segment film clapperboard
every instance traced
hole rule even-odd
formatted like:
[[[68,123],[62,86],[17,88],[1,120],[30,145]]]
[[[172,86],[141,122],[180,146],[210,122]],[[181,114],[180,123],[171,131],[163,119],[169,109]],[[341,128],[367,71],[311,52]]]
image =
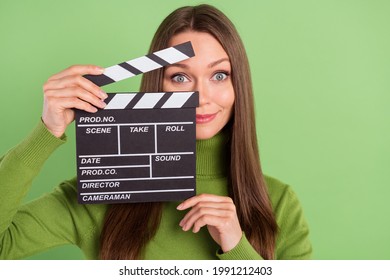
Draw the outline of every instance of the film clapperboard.
[[[196,187],[195,178],[196,158],[195,110],[199,102],[198,92],[160,92],[150,93],[135,92],[131,93],[111,93],[105,101],[107,106],[94,114],[76,109],[76,140],[77,160],[78,202],[82,204],[104,204],[138,202],[171,201],[183,200],[195,195]],[[112,83],[171,64],[193,57],[194,53],[190,41],[163,50],[106,68],[102,75],[85,75],[85,77],[97,85],[102,86]]]

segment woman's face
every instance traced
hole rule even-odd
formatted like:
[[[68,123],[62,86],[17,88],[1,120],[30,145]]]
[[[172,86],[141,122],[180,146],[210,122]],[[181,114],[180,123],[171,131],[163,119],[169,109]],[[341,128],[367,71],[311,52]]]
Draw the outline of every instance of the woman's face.
[[[196,139],[209,139],[218,133],[228,122],[231,117],[232,113],[235,96],[231,79],[231,67],[229,57],[217,40],[211,34],[200,32],[188,31],[175,35],[170,41],[170,46],[190,41],[194,49],[195,56],[182,62],[167,66],[164,72],[163,90],[167,92],[172,91],[199,91],[199,106],[196,110]]]

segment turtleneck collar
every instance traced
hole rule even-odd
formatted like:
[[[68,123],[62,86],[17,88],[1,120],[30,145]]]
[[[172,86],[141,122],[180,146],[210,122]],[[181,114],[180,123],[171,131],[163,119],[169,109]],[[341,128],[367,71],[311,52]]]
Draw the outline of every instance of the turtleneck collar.
[[[205,177],[209,178],[226,177],[228,168],[227,155],[228,149],[227,145],[229,133],[228,129],[224,129],[212,138],[204,140],[196,140],[196,154],[197,152],[196,161],[196,173],[197,177]]]

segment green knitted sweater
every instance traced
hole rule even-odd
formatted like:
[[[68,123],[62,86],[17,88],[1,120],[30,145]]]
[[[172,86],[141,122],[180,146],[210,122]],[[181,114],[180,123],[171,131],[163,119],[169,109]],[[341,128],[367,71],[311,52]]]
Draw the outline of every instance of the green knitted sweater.
[[[0,259],[21,259],[54,247],[66,244],[73,244],[79,247],[87,259],[98,259],[99,240],[107,205],[81,205],[77,203],[76,178],[63,182],[51,192],[25,205],[21,205],[22,200],[46,160],[66,139],[57,139],[49,133],[41,121],[26,139],[12,149],[0,159]],[[180,228],[179,223],[185,213],[176,210],[177,202],[164,203],[163,214],[160,226],[154,238],[147,245],[143,254],[145,259],[263,259],[252,247],[244,235],[238,245],[227,253],[220,254],[218,245],[212,240],[205,226],[199,233],[185,232]],[[308,227],[298,200],[290,187],[273,178],[266,177],[270,197],[279,228],[279,232],[275,249],[277,259],[308,259],[311,254],[311,246],[308,236]],[[197,164],[196,171],[197,193],[209,193],[219,195],[227,195],[227,186],[225,152],[226,137],[221,133],[208,140],[197,141]]]

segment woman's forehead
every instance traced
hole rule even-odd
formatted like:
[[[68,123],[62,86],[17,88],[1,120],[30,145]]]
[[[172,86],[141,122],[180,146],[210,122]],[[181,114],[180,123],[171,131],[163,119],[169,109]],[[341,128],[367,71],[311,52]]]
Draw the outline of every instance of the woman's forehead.
[[[170,47],[171,46],[189,41],[191,41],[195,54],[195,56],[189,59],[180,62],[180,65],[185,67],[185,65],[191,64],[197,61],[209,67],[213,67],[217,64],[224,63],[229,63],[229,56],[225,51],[222,46],[211,34],[204,32],[187,31],[178,34],[172,37],[169,43]]]

